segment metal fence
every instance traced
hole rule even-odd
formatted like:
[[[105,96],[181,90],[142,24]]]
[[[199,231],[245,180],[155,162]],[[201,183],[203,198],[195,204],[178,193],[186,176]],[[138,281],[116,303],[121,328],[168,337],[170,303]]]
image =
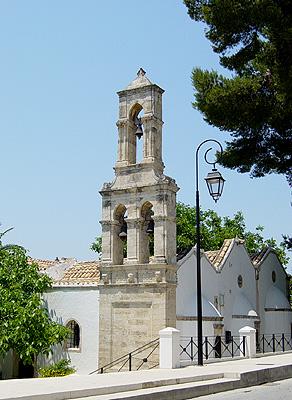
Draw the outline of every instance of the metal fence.
[[[245,357],[246,349],[246,338],[242,337],[230,336],[226,341],[226,337],[216,336],[206,336],[203,340],[203,356],[205,360],[213,359],[230,358],[242,356]],[[197,360],[198,350],[197,337],[181,337],[180,344],[180,359],[182,364],[186,364],[194,362]]]
[[[143,369],[151,369],[157,367],[159,364],[159,338],[158,338],[138,348],[131,352],[126,354],[115,360],[101,367],[97,370],[91,372],[91,374],[96,373],[114,372],[127,371],[133,371]]]
[[[292,340],[291,335],[286,335],[283,333],[281,334],[268,334],[270,335],[263,334],[258,336],[257,339],[257,345],[256,343],[258,353],[283,352],[287,351],[292,350]]]

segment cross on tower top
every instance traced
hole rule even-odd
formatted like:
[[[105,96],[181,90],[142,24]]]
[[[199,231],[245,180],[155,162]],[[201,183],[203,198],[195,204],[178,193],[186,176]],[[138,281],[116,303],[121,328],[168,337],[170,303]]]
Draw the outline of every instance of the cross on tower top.
[[[141,67],[137,73],[137,75],[138,77],[143,76],[146,74],[146,71],[142,68]]]

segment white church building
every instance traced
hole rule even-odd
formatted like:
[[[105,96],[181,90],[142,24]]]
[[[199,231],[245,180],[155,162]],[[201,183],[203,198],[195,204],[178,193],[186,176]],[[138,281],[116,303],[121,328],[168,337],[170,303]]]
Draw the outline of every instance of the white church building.
[[[101,191],[102,201],[102,257],[100,261],[79,262],[74,259],[62,258],[54,261],[36,260],[42,273],[49,274],[54,282],[50,291],[45,294],[45,301],[53,319],[71,328],[71,335],[64,345],[55,348],[50,360],[56,361],[67,356],[80,374],[87,374],[130,351],[158,337],[159,330],[168,327],[177,327],[182,335],[195,337],[197,333],[196,290],[196,247],[192,248],[183,258],[176,259],[176,228],[175,217],[177,185],[173,179],[163,175],[164,165],[162,159],[162,89],[147,78],[144,71],[140,69],[135,80],[119,93],[118,154],[113,182],[104,184]],[[242,240],[236,238],[225,240],[221,248],[215,251],[207,251],[201,253],[203,317],[203,336],[238,335],[239,329],[247,325],[255,328],[258,334],[284,333],[291,336],[292,313],[289,302],[288,277],[276,254],[269,248],[254,257],[250,257]],[[138,139],[142,136],[143,145],[143,158],[139,163],[136,157]]]

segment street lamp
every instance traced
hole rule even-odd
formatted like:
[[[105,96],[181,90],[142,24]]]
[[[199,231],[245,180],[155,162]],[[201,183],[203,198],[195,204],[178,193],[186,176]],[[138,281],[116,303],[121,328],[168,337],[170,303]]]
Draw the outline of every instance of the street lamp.
[[[197,249],[197,326],[198,348],[198,365],[203,365],[203,344],[202,321],[202,304],[201,281],[201,266],[200,221],[200,214],[199,191],[199,182],[198,175],[199,177],[198,162],[198,154],[201,146],[208,142],[214,142],[220,147],[220,156],[223,151],[221,144],[217,140],[211,139],[207,139],[201,143],[197,148],[196,153],[196,221]],[[209,148],[205,153],[204,157],[207,164],[213,165],[212,171],[208,173],[207,177],[205,178],[208,188],[210,196],[211,195],[215,202],[217,202],[221,195],[223,190],[225,180],[215,166],[217,161],[213,162],[209,162],[207,158],[208,152],[213,148]]]

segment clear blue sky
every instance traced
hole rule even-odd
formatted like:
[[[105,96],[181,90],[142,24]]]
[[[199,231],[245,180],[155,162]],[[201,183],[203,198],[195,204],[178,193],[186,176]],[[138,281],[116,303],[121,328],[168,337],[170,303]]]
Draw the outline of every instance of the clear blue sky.
[[[194,158],[196,146],[205,138],[214,138],[223,142],[228,137],[205,123],[201,115],[192,108],[193,90],[191,84],[191,71],[194,66],[220,69],[217,58],[204,36],[204,28],[190,19],[181,0],[149,0],[142,2],[134,0],[115,1],[87,0],[0,0],[0,92],[1,176],[0,217],[2,228],[16,227],[5,240],[21,244],[29,250],[31,256],[36,258],[75,257],[82,260],[95,258],[95,254],[89,250],[90,244],[100,232],[101,200],[98,191],[104,182],[112,180],[117,146],[117,127],[118,99],[116,93],[134,79],[139,68],[143,67],[151,81],[164,88],[164,160],[167,174],[175,178],[180,188],[178,200],[194,205]],[[265,236],[281,240],[281,233],[291,233],[290,191],[284,177],[275,175],[257,179],[228,170],[221,170],[226,180],[225,192],[216,206],[209,196],[203,179],[208,170],[201,161],[201,203],[203,208],[213,208],[221,215],[232,215],[240,209],[244,212],[248,229],[254,230],[258,224],[265,226]]]

